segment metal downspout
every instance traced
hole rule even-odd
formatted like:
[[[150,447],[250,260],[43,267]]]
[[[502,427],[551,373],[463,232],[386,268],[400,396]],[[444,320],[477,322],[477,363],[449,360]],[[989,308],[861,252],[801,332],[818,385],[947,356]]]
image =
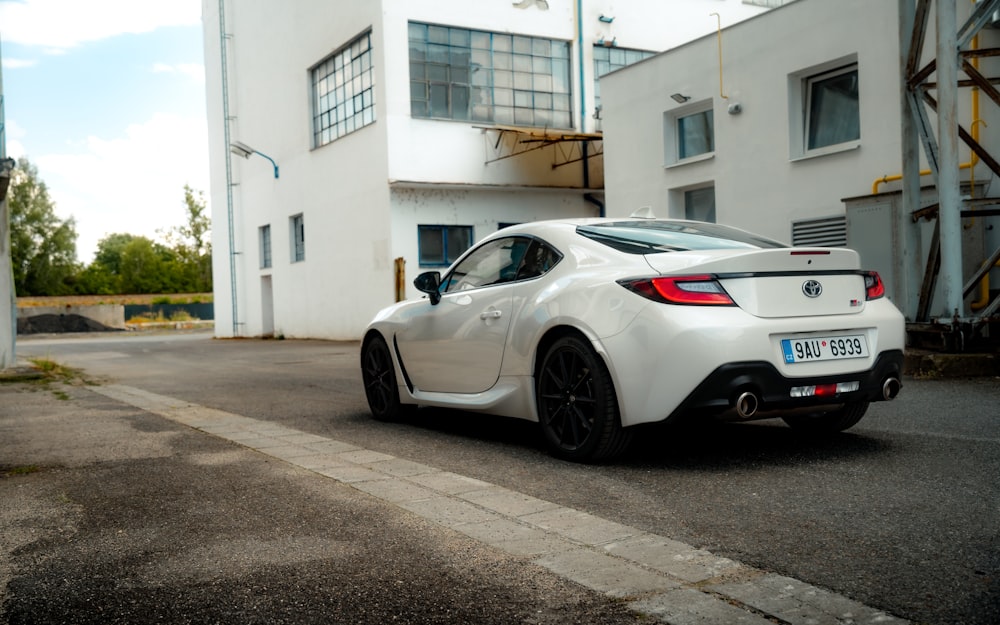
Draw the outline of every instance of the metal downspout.
[[[234,206],[231,153],[229,148],[231,140],[230,133],[229,95],[227,51],[227,37],[225,25],[225,0],[219,0],[220,55],[221,61],[224,143],[224,150],[226,169],[227,217],[229,255],[232,326],[232,333],[234,337],[239,336],[239,327],[236,260],[234,222]]]
[[[582,0],[577,0],[576,7],[578,59],[578,69],[580,88],[580,123],[579,128],[580,132],[586,132],[585,122],[586,118],[586,104],[584,78],[584,61],[583,38]]]
[[[585,125],[586,121],[586,104],[584,80],[584,59],[583,36],[582,5],[582,0],[577,0],[576,7],[576,21],[578,56],[578,71],[580,87],[580,114],[579,129],[581,133],[586,131]],[[583,188],[590,188],[589,161],[588,157],[589,147],[589,142],[583,141],[581,146],[582,152],[582,168],[583,180],[582,184]]]
[[[599,213],[599,217],[603,218],[606,217],[605,206],[603,202],[597,198],[594,194],[587,193],[582,197],[588,202],[594,205],[598,208]]]

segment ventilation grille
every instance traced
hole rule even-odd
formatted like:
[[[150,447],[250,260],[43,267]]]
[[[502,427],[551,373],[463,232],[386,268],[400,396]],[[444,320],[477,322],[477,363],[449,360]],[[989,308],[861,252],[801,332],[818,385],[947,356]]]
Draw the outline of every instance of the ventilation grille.
[[[792,223],[792,246],[847,247],[847,239],[846,216],[837,216],[796,222]]]

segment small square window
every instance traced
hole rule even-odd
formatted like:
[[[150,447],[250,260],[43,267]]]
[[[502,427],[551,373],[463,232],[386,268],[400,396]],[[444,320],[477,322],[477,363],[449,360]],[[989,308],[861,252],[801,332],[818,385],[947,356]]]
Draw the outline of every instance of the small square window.
[[[714,186],[709,186],[696,189],[686,190],[684,193],[684,199],[685,219],[715,223],[716,221],[715,208],[715,190]]]
[[[689,115],[677,118],[677,137],[678,159],[684,159],[714,152],[714,118],[712,109],[708,109]]]
[[[300,262],[305,260],[304,227],[304,221],[302,213],[290,218],[289,222],[290,228],[291,242],[292,262]]]
[[[715,150],[713,100],[692,103],[663,112],[664,163],[667,167],[683,164],[688,161],[698,161],[713,157]]]
[[[789,157],[793,160],[811,158],[858,148],[861,140],[860,103],[860,75],[857,54],[852,54],[818,65],[806,68],[788,75]]]
[[[807,78],[806,126],[807,150],[813,150],[833,145],[860,140],[860,121],[858,75],[858,69],[855,65]]]
[[[473,230],[472,226],[418,225],[419,264],[423,266],[448,266],[456,260],[472,245]]]

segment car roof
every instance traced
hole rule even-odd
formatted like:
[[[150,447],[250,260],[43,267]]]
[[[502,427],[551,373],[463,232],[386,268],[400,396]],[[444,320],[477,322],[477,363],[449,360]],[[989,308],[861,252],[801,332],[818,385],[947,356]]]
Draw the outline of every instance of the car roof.
[[[638,227],[655,229],[659,224],[665,231],[670,226],[690,226],[695,230],[705,230],[730,231],[734,235],[742,234],[743,238],[756,239],[768,247],[767,242],[784,248],[788,245],[733,226],[692,220],[633,217],[600,217],[596,218],[570,218],[527,222],[507,227],[490,235],[490,239],[517,234],[530,234],[544,238],[549,237],[561,238],[575,232],[581,226],[615,226],[626,227],[633,225]]]

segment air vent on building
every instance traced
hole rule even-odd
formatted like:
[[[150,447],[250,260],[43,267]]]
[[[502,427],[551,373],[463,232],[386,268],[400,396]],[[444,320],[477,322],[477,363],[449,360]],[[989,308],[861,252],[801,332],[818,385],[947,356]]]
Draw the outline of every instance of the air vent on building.
[[[792,227],[792,246],[846,247],[847,239],[846,216],[839,216],[793,222]]]

